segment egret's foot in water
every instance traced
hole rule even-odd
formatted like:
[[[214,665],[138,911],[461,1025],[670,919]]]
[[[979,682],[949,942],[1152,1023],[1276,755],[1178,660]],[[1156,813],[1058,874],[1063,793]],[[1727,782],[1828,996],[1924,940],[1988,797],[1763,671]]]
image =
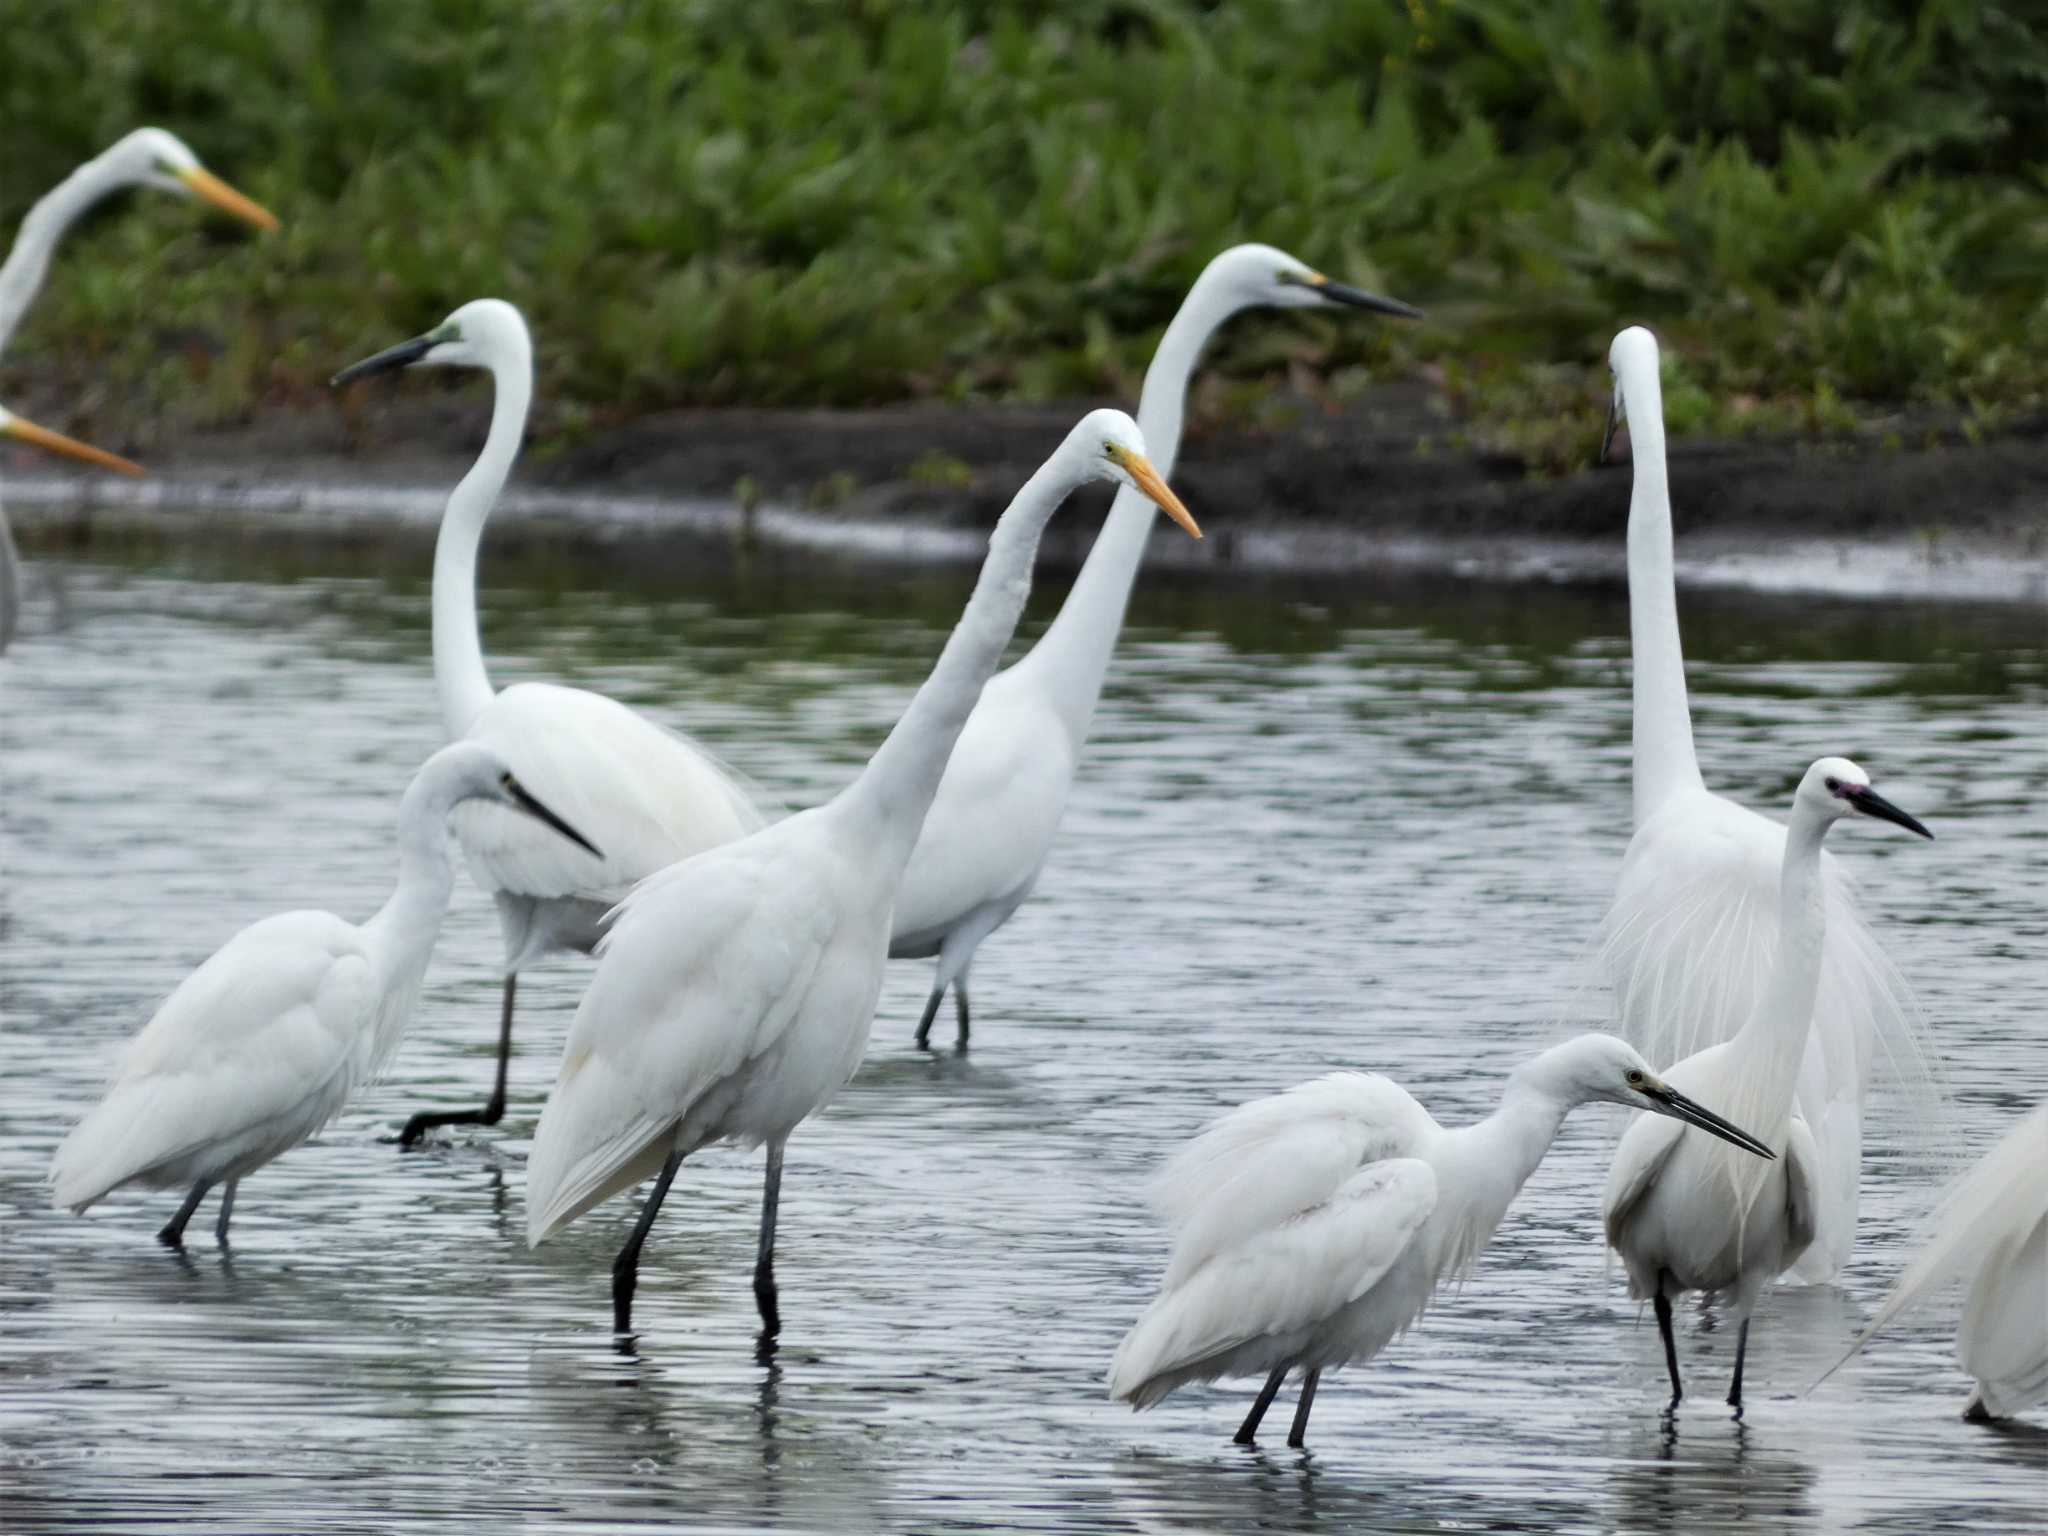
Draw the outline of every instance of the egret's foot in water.
[[[1272,1372],[1255,1401],[1248,1415],[1233,1438],[1235,1443],[1241,1445],[1254,1445],[1258,1426],[1280,1388],[1288,1367],[1282,1366]]]
[[[957,1026],[956,1053],[963,1054],[968,1050],[970,1030],[970,1013],[965,974],[954,983]]]
[[[157,1233],[158,1241],[170,1248],[183,1250],[183,1231],[210,1187],[206,1182],[194,1186],[173,1218]]]
[[[486,1105],[480,1110],[449,1112],[419,1112],[410,1117],[399,1138],[401,1151],[415,1148],[428,1130],[448,1125],[475,1125],[494,1126],[501,1121],[506,1105],[508,1065],[511,1048],[511,1036],[516,990],[516,974],[506,976],[503,990],[500,1032],[494,1090]]]
[[[229,1248],[228,1232],[232,1209],[238,1186],[238,1179],[232,1179],[227,1182],[221,1201],[215,1228],[217,1245],[223,1249]]]
[[[1305,1430],[1314,1399],[1320,1372],[1318,1368],[1305,1373],[1295,1416],[1286,1442],[1290,1448],[1300,1449],[1304,1447]]]
[[[928,1050],[930,1032],[945,993],[945,987],[935,987],[929,996],[915,1035],[915,1045],[922,1050]]]
[[[1663,1345],[1668,1372],[1672,1388],[1672,1396],[1667,1407],[1667,1413],[1676,1409],[1682,1400],[1682,1386],[1676,1352],[1670,1300],[1659,1290],[1653,1301],[1653,1307],[1657,1320]]]
[[[1733,1378],[1727,1401],[1728,1405],[1734,1408],[1736,1419],[1742,1418],[1742,1382],[1750,1320],[1746,1318],[1741,1323],[1738,1336],[1738,1347]]]

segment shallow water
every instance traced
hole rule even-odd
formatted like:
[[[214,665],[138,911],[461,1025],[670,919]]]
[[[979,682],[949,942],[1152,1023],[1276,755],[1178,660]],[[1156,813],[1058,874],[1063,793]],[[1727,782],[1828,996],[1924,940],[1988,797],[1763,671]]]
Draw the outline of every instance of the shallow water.
[[[588,962],[560,959],[527,975],[507,1123],[402,1157],[388,1139],[411,1108],[481,1101],[495,1028],[495,920],[465,882],[394,1069],[320,1138],[244,1183],[231,1259],[201,1240],[180,1258],[151,1240],[174,1199],[122,1193],[79,1220],[46,1209],[43,1170],[114,1048],[189,969],[244,922],[297,905],[367,916],[389,889],[389,827],[406,775],[438,743],[421,560],[407,554],[142,549],[36,562],[28,625],[0,676],[0,1530],[411,1529],[1200,1530],[1552,1528],[1597,1531],[2038,1530],[2048,1492],[2048,1430],[1965,1427],[1948,1310],[1911,1318],[1812,1396],[1801,1396],[1888,1284],[1926,1181],[1877,1149],[1866,1182],[1864,1241],[1841,1288],[1775,1293],[1755,1329],[1747,1420],[1719,1406],[1731,1341],[1714,1316],[1683,1309],[1682,1356],[1698,1394],[1667,1424],[1657,1337],[1603,1259],[1596,1211],[1612,1112],[1577,1115],[1470,1281],[1378,1360],[1325,1379],[1306,1455],[1283,1450],[1285,1397],[1256,1452],[1228,1444],[1254,1382],[1188,1389],[1137,1419],[1103,1399],[1108,1355],[1157,1282],[1164,1247],[1137,1194],[1145,1174],[1219,1108],[1341,1064],[1388,1070],[1451,1122],[1483,1114],[1510,1065],[1598,1011],[1574,983],[1626,837],[1626,607],[1619,594],[1410,583],[1398,590],[1154,583],[1141,594],[1057,855],[1037,897],[977,960],[972,1054],[912,1050],[926,965],[894,966],[864,1071],[790,1146],[778,1256],[786,1327],[772,1364],[758,1365],[749,1289],[760,1158],[714,1149],[686,1164],[648,1252],[632,1356],[611,1347],[606,1270],[631,1208],[604,1206],[535,1254],[521,1243],[523,1158]],[[2047,1091],[2047,652],[2038,612],[1687,597],[1698,734],[1710,782],[1775,807],[1814,755],[1846,751],[1940,834],[1932,845],[1859,823],[1835,834],[1936,1020],[1972,1153]],[[485,625],[498,682],[548,676],[602,688],[706,739],[791,807],[829,795],[874,746],[936,653],[967,576],[707,552],[688,572],[492,565]]]

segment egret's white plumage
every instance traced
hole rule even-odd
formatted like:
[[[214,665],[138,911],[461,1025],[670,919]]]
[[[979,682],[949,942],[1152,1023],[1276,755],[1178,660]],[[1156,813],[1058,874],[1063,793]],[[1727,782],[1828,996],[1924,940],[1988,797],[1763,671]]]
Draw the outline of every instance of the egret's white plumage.
[[[1635,1050],[1614,1036],[1580,1035],[1541,1054],[1511,1074],[1498,1111],[1475,1126],[1446,1131],[1401,1087],[1382,1076],[1339,1072],[1241,1107],[1218,1119],[1168,1165],[1155,1190],[1155,1202],[1176,1240],[1160,1294],[1125,1337],[1110,1368],[1110,1394],[1143,1409],[1187,1382],[1267,1372],[1267,1384],[1237,1437],[1247,1444],[1288,1370],[1307,1372],[1289,1444],[1300,1445],[1319,1372],[1378,1353],[1421,1315],[1439,1285],[1474,1262],[1574,1106],[1602,1099],[1681,1118],[1760,1149],[1741,1132],[1658,1080]]]
[[[767,1182],[755,1287],[765,1326],[778,1327],[771,1258],[783,1143],[853,1074],[865,1045],[884,967],[897,888],[950,752],[1023,609],[1040,530],[1071,489],[1093,478],[1138,485],[1185,521],[1186,515],[1144,458],[1142,435],[1120,412],[1094,412],[1083,420],[1018,495],[997,525],[975,592],[931,676],[862,774],[833,801],[662,871],[624,901],[601,947],[599,968],[573,1022],[553,1095],[541,1117],[527,1171],[528,1236],[536,1244],[595,1204],[659,1169],[660,1177],[614,1270],[614,1317],[627,1330],[640,1248],[683,1157],[708,1142],[768,1143]]]
[[[66,231],[95,204],[112,193],[131,186],[150,185],[203,199],[263,229],[276,228],[274,217],[204,169],[193,152],[176,137],[160,129],[142,127],[83,164],[31,207],[0,270],[0,352],[4,352],[46,277],[53,252]],[[128,461],[48,431],[0,409],[0,433],[128,473],[141,473]],[[20,591],[19,558],[4,516],[0,513],[0,652],[6,649],[18,628]]]
[[[448,736],[487,744],[513,765],[522,782],[587,833],[604,854],[593,857],[490,805],[468,806],[454,823],[474,878],[496,901],[504,939],[505,986],[495,1090],[484,1110],[414,1115],[400,1139],[408,1145],[437,1124],[495,1123],[502,1116],[516,975],[552,950],[591,951],[600,935],[602,918],[639,880],[678,861],[758,829],[766,820],[745,786],[704,748],[600,694],[535,682],[494,689],[483,659],[476,605],[476,567],[482,530],[517,458],[533,390],[531,341],[522,315],[503,300],[485,299],[463,305],[435,330],[343,370],[336,383],[408,365],[474,367],[491,373],[495,392],[491,424],[480,458],[449,498],[437,542],[433,582],[433,667]]]
[[[1601,968],[1613,989],[1622,1031],[1651,1061],[1666,1065],[1733,1038],[1763,1001],[1778,942],[1777,894],[1786,828],[1705,788],[1693,744],[1675,597],[1672,530],[1657,344],[1650,332],[1637,326],[1619,333],[1610,352],[1617,416],[1628,420],[1634,480],[1628,529],[1633,678],[1633,834],[1602,934]],[[1809,1043],[1800,1068],[1795,1102],[1817,1145],[1816,1235],[1797,1263],[1796,1278],[1818,1283],[1835,1275],[1853,1247],[1868,1090],[1881,1064],[1902,1092],[1900,1134],[1926,1153],[1940,1136],[1943,1089],[1921,1017],[1900,970],[1861,917],[1852,881],[1830,854],[1820,863],[1826,939]]]
[[[891,958],[937,957],[935,982],[916,1038],[924,1045],[945,990],[954,987],[962,1043],[968,1029],[967,976],[975,950],[1031,893],[1049,856],[1153,523],[1154,504],[1132,489],[1121,492],[1054,624],[1023,659],[990,681],[957,745],[904,879],[890,949]],[[1405,305],[1332,282],[1288,254],[1266,245],[1242,245],[1223,252],[1206,266],[1163,336],[1144,379],[1137,419],[1159,472],[1170,476],[1177,454],[1187,387],[1201,351],[1214,331],[1234,314],[1251,307],[1356,307],[1409,316],[1418,313]]]
[[[2048,1103],[2027,1114],[1976,1166],[1956,1181],[1924,1226],[1921,1245],[1850,1352],[1861,1350],[1902,1312],[1954,1280],[1969,1285],[1957,1336],[1958,1362],[1977,1382],[1963,1412],[1967,1419],[2011,1418],[2048,1399]]]
[[[1759,1293],[1817,1238],[1827,1165],[1798,1097],[1824,971],[1828,892],[1821,866],[1822,840],[1835,821],[1854,812],[1892,820],[1926,836],[1925,829],[1870,790],[1864,770],[1844,758],[1823,758],[1811,766],[1801,780],[1784,840],[1771,971],[1752,1013],[1732,1038],[1693,1054],[1667,1069],[1666,1079],[1685,1092],[1712,1102],[1784,1155],[1774,1164],[1730,1156],[1715,1142],[1660,1120],[1639,1120],[1623,1135],[1610,1170],[1603,1206],[1607,1237],[1625,1261],[1632,1295],[1655,1303],[1676,1402],[1681,1390],[1671,1326],[1670,1300],[1688,1290],[1726,1293],[1741,1324],[1730,1402],[1739,1406],[1749,1320]]]
[[[189,1189],[186,1205],[161,1235],[173,1244],[209,1186],[226,1182],[217,1232],[224,1242],[236,1181],[310,1137],[337,1114],[355,1089],[375,1076],[408,1022],[453,883],[447,824],[453,806],[482,799],[501,804],[550,827],[550,835],[577,835],[514,781],[497,754],[475,743],[447,746],[427,762],[405,793],[399,815],[400,874],[395,892],[377,914],[359,926],[323,911],[298,911],[265,918],[241,931],[176,988],[126,1050],[106,1095],[61,1144],[51,1170],[54,1203],[80,1212],[123,1184]]]

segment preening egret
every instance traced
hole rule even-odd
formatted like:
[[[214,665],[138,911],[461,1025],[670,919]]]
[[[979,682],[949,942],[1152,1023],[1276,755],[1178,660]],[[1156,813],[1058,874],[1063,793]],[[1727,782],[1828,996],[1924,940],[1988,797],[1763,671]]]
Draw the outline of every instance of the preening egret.
[[[1829,888],[1821,865],[1822,841],[1833,822],[1852,813],[1884,819],[1931,838],[1925,826],[1875,793],[1864,770],[1844,758],[1824,758],[1811,765],[1797,788],[1785,837],[1770,975],[1760,1000],[1734,1037],[1686,1057],[1664,1073],[1675,1086],[1716,1103],[1772,1147],[1784,1147],[1783,1161],[1766,1166],[1729,1156],[1713,1143],[1656,1120],[1638,1119],[1623,1135],[1610,1170],[1603,1203],[1607,1239],[1625,1260],[1632,1297],[1653,1300],[1676,1404],[1682,1395],[1671,1317],[1671,1298],[1690,1290],[1725,1292],[1741,1322],[1729,1402],[1739,1410],[1750,1319],[1758,1293],[1815,1239],[1826,1168],[1810,1123],[1795,1102],[1825,967]]]
[[[1206,1129],[1168,1165],[1155,1188],[1155,1201],[1176,1238],[1160,1294],[1125,1337],[1110,1368],[1110,1394],[1142,1410],[1187,1382],[1265,1372],[1267,1380],[1234,1439],[1248,1445],[1290,1369],[1306,1372],[1288,1444],[1300,1447],[1321,1371],[1375,1355],[1419,1317],[1440,1283],[1470,1267],[1551,1145],[1570,1109],[1594,1101],[1618,1102],[1700,1127],[1765,1160],[1773,1155],[1762,1143],[1658,1079],[1632,1047],[1612,1035],[1586,1034],[1552,1047],[1512,1072],[1497,1112],[1473,1126],[1446,1131],[1406,1090],[1381,1075],[1337,1072],[1232,1110]]]
[[[0,354],[4,351],[45,279],[53,250],[66,230],[93,205],[119,188],[149,184],[203,199],[263,229],[275,229],[276,218],[204,169],[186,145],[161,129],[138,128],[83,165],[31,207],[0,270]],[[10,435],[126,473],[139,474],[140,470],[128,461],[42,429],[0,410],[0,435]],[[5,650],[18,625],[19,561],[4,515],[0,513],[0,652]]]
[[[448,500],[437,542],[432,589],[433,669],[449,738],[482,742],[497,751],[535,792],[591,834],[604,856],[577,851],[496,806],[476,805],[457,814],[455,829],[477,883],[493,896],[500,917],[505,959],[496,1075],[491,1097],[481,1110],[415,1113],[400,1136],[408,1148],[433,1126],[498,1123],[504,1111],[517,973],[552,950],[592,951],[605,914],[641,879],[681,859],[754,831],[766,820],[740,782],[702,748],[599,693],[533,682],[494,690],[483,660],[476,607],[476,569],[481,532],[516,460],[533,391],[530,334],[517,308],[486,298],[461,306],[434,330],[353,365],[335,376],[337,386],[368,375],[413,366],[472,367],[490,372],[496,396],[482,454]]]
[[[224,1245],[238,1181],[313,1135],[338,1113],[355,1088],[375,1076],[408,1023],[452,889],[447,820],[456,804],[490,801],[580,844],[583,836],[526,792],[494,752],[476,743],[446,746],[426,763],[403,795],[398,818],[399,879],[390,900],[360,927],[324,911],[299,911],[267,917],[242,930],[179,985],[128,1047],[106,1095],[61,1144],[51,1170],[54,1204],[80,1212],[123,1184],[190,1191],[159,1239],[174,1248],[208,1189],[225,1181],[215,1233]]]
[[[1899,1314],[1954,1279],[1970,1281],[1957,1338],[1957,1352],[1962,1368],[1978,1382],[1963,1411],[1971,1422],[2011,1417],[2048,1400],[2048,1103],[2025,1116],[1978,1165],[1958,1180],[1926,1225],[1925,1243],[1901,1274],[1873,1320],[1849,1353],[1860,1350]]]
[[[1757,1013],[1770,975],[1777,932],[1776,897],[1786,834],[1784,826],[1705,789],[1694,750],[1678,625],[1657,342],[1637,326],[1620,332],[1609,353],[1616,386],[1607,436],[1623,418],[1629,425],[1634,480],[1628,528],[1634,715],[1634,831],[1603,933],[1602,966],[1615,994],[1622,1030],[1653,1062],[1667,1065],[1731,1038]],[[1797,1090],[1797,1106],[1816,1142],[1822,1171],[1815,1197],[1816,1236],[1797,1267],[1796,1279],[1819,1283],[1835,1275],[1853,1247],[1862,1148],[1864,1101],[1877,1055],[1888,1055],[1926,1135],[1939,1118],[1942,1096],[1909,989],[1894,962],[1858,912],[1853,884],[1831,855],[1822,856],[1821,877],[1827,934],[1811,1035]]]
[[[862,773],[832,801],[673,867],[637,888],[624,902],[601,949],[598,970],[571,1026],[555,1089],[543,1113],[527,1167],[528,1238],[535,1245],[592,1206],[658,1172],[640,1218],[613,1268],[614,1326],[627,1333],[639,1256],[671,1182],[688,1153],[719,1139],[767,1145],[765,1191],[754,1286],[766,1337],[780,1329],[772,1256],[785,1140],[853,1075],[865,1048],[888,950],[891,913],[907,862],[953,746],[1024,610],[1039,534],[1060,503],[1080,484],[1102,478],[1138,488],[1199,537],[1193,521],[1145,457],[1142,433],[1122,412],[1098,411],[1085,416],[1002,514],[970,602],[927,681]]]
[[[1012,915],[1032,891],[1049,855],[1153,522],[1152,502],[1128,488],[1121,492],[1054,624],[1024,658],[989,682],[957,745],[903,881],[890,948],[891,958],[937,957],[934,984],[915,1038],[923,1047],[948,987],[954,987],[959,1043],[969,1038],[968,971],[977,946]],[[1206,267],[1166,331],[1145,376],[1137,419],[1161,475],[1172,474],[1189,380],[1206,341],[1225,320],[1248,307],[1352,307],[1415,318],[1419,312],[1402,303],[1338,284],[1270,245],[1240,245],[1220,254]]]

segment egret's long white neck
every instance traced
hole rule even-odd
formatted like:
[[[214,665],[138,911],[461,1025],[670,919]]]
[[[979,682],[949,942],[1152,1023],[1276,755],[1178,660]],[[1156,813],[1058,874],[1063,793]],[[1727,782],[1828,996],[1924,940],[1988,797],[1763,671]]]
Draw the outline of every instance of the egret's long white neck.
[[[1584,1096],[1565,1092],[1554,1079],[1551,1051],[1518,1067],[1509,1077],[1497,1110],[1476,1124],[1447,1133],[1448,1152],[1466,1175],[1462,1182],[1469,1197],[1460,1210],[1459,1226],[1451,1232],[1443,1271],[1456,1271],[1471,1262],[1488,1241],[1514,1199],[1549,1150],[1566,1115]]]
[[[4,350],[43,283],[53,252],[66,230],[95,203],[120,187],[124,182],[102,155],[84,163],[30,208],[20,227],[6,261],[0,265],[0,352]]]
[[[495,696],[482,654],[476,592],[477,559],[482,530],[503,489],[518,454],[532,395],[531,345],[520,335],[498,338],[489,364],[495,388],[491,424],[480,457],[449,497],[437,540],[432,587],[432,642],[434,673],[446,731],[451,740],[462,736]]]
[[[1085,740],[1122,624],[1130,593],[1153,527],[1157,508],[1147,497],[1127,487],[1118,491],[1111,511],[1053,624],[1014,670],[1042,687],[1077,745]],[[1210,281],[1206,275],[1194,285],[1167,329],[1145,374],[1137,417],[1149,457],[1162,476],[1171,478],[1180,440],[1187,389],[1202,350],[1217,328],[1243,306],[1221,282]]]
[[[1091,474],[1071,442],[1056,452],[1024,485],[996,525],[973,594],[929,678],[859,777],[834,801],[875,837],[875,869],[893,892],[918,837],[958,737],[1013,634],[1028,597],[1037,545],[1046,523],[1068,494]]]
[[[1731,1079],[1719,1112],[1782,1152],[1819,989],[1826,932],[1826,909],[1821,857],[1831,819],[1802,800],[1795,804],[1786,832],[1779,893],[1777,946],[1757,1010],[1745,1021],[1728,1050]]]
[[[431,763],[412,781],[400,803],[397,836],[399,871],[396,887],[381,909],[363,925],[388,987],[417,985],[427,965],[453,890],[454,866],[449,847],[449,814],[459,794],[450,773]]]
[[[1676,603],[1673,540],[1660,383],[1654,349],[1646,348],[1623,355],[1616,377],[1625,402],[1630,438],[1633,480],[1628,531],[1628,560],[1633,666],[1633,803],[1635,824],[1639,829],[1675,791],[1703,788],[1692,737]]]

